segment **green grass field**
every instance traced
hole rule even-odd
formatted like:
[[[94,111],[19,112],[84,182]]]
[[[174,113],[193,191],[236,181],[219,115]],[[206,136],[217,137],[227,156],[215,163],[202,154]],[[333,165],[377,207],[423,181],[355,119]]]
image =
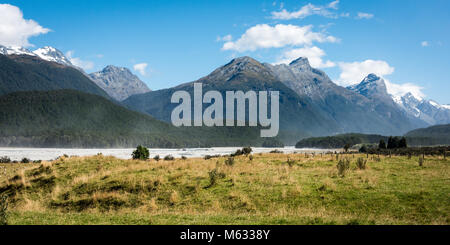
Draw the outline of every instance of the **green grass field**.
[[[0,164],[0,194],[8,194],[8,224],[14,225],[87,224],[142,224],[146,225],[187,224],[313,224],[363,224],[450,224],[450,161],[436,156],[426,158],[423,167],[419,166],[418,157],[369,157],[366,169],[360,170],[356,165],[357,158],[365,155],[348,156],[351,163],[344,176],[338,174],[336,155],[306,156],[302,154],[254,154],[252,160],[244,156],[236,157],[233,165],[227,165],[225,157],[206,160],[202,159],[193,159],[169,161],[145,161],[123,160],[103,156],[62,158],[56,161],[37,164]]]

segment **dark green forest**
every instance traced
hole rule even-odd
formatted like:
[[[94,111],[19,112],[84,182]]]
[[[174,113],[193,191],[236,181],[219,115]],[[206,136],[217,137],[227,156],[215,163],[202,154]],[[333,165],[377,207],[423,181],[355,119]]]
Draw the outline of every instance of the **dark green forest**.
[[[103,148],[118,147],[136,147],[136,145],[144,145],[148,147],[178,148],[187,147],[235,146],[249,145],[261,146],[264,140],[260,136],[260,127],[189,127],[177,128],[169,124],[155,119],[150,116],[129,110],[103,97],[72,90],[56,90],[43,92],[38,91],[30,92],[17,92],[0,97],[0,146],[51,147],[99,147]]]

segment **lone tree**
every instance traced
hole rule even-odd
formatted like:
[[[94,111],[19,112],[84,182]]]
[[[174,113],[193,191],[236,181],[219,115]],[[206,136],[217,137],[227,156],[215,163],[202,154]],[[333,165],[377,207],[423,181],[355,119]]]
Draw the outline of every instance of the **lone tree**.
[[[139,145],[135,151],[133,151],[132,155],[133,159],[145,160],[149,159],[150,156],[149,151],[147,148],[140,145]]]
[[[399,140],[398,147],[399,148],[405,148],[409,147],[407,145],[407,141],[405,137],[403,137]]]
[[[386,149],[387,147],[386,148],[386,143],[382,138],[379,143],[379,149]]]
[[[397,149],[398,147],[399,141],[398,137],[394,137],[390,136],[388,140],[388,143],[387,148],[390,149]]]
[[[350,143],[349,145],[348,143],[344,145],[344,149],[346,153],[347,153],[350,147]]]

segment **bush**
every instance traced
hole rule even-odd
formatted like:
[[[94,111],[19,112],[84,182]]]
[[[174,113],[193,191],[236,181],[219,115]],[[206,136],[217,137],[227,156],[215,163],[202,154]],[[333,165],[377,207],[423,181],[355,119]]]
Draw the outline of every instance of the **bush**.
[[[186,160],[187,158],[187,157],[183,155],[181,158],[182,160]]]
[[[345,144],[344,147],[345,152],[347,153],[350,147],[351,147],[350,144]]]
[[[250,161],[253,161],[254,158],[253,155],[250,155],[249,158]]]
[[[276,149],[276,150],[271,151],[270,153],[273,154],[280,154],[284,152],[281,151]]]
[[[233,154],[231,154],[232,157],[237,156],[246,155],[246,156],[250,154],[253,151],[251,147],[246,147],[242,148],[242,149],[243,150],[239,149]]]
[[[347,159],[343,159],[339,160],[339,161],[337,165],[338,173],[341,177],[345,176],[345,172],[350,168],[350,161]]]
[[[164,160],[167,161],[172,161],[176,159],[171,155],[168,155],[164,157]]]
[[[359,169],[362,170],[366,169],[367,160],[362,158],[361,156],[359,159],[358,157],[356,164]]]
[[[205,154],[204,159],[207,160],[220,157],[220,155],[206,155]]]
[[[27,158],[23,158],[21,161],[21,163],[30,163],[31,161],[31,160]]]
[[[234,158],[233,157],[229,157],[229,158],[225,160],[225,164],[228,166],[230,166],[234,165]]]
[[[246,155],[247,156],[248,155],[253,151],[251,147],[244,147],[242,150],[242,154]]]
[[[386,149],[387,147],[385,142],[382,138],[382,140],[380,140],[379,145],[379,149]]]
[[[144,160],[150,159],[148,158],[150,157],[149,150],[147,148],[140,145],[136,148],[136,149],[132,154],[133,159]]]
[[[206,187],[208,188],[213,187],[217,182],[219,178],[225,178],[225,174],[224,173],[220,173],[217,169],[213,169],[213,170],[209,172],[209,178],[210,182],[208,186]]]
[[[157,155],[153,158],[155,161],[159,161],[160,160],[160,156],[158,155]]]
[[[359,150],[360,153],[367,153],[368,151],[367,146],[363,145]]]
[[[6,225],[9,223],[7,222],[8,216],[7,210],[8,208],[8,198],[6,194],[4,194],[0,196],[0,225]]]
[[[11,163],[11,159],[9,157],[5,156],[0,158],[0,163]]]

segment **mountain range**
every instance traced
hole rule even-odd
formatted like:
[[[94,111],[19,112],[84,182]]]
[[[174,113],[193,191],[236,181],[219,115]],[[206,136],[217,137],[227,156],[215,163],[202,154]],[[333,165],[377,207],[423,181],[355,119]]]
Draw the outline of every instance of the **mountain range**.
[[[300,139],[308,137],[334,135],[346,133],[357,133],[391,135],[402,135],[412,130],[438,124],[450,124],[450,106],[439,104],[433,101],[416,97],[409,93],[399,98],[388,93],[385,81],[374,74],[370,74],[358,84],[345,88],[336,84],[322,71],[311,67],[307,58],[300,58],[288,64],[274,65],[260,62],[250,57],[240,57],[218,68],[206,76],[195,81],[181,84],[176,87],[152,91],[136,76],[126,68],[107,66],[102,71],[86,74],[81,68],[75,67],[63,53],[53,47],[43,47],[32,52],[26,49],[0,46],[0,82],[0,96],[22,91],[29,91],[28,96],[43,100],[48,100],[47,96],[37,95],[32,91],[49,91],[68,89],[103,97],[115,105],[113,109],[97,110],[112,113],[117,110],[136,111],[137,115],[152,118],[147,123],[154,124],[159,120],[165,125],[169,125],[172,110],[176,105],[171,103],[170,98],[175,91],[184,90],[193,95],[193,83],[203,83],[203,92],[210,90],[218,90],[225,98],[225,92],[230,90],[255,91],[280,91],[280,133],[278,138],[286,144],[295,144]],[[164,130],[172,132],[168,137],[172,139],[170,145],[186,145],[184,138],[192,132],[196,132],[196,144],[200,145],[211,144],[215,145],[220,144],[215,140],[205,140],[206,134],[210,139],[213,134],[224,143],[235,145],[244,141],[243,135],[247,136],[247,143],[260,144],[264,141],[258,138],[257,130],[248,127],[220,128],[190,128],[189,132],[170,127]],[[62,127],[56,131],[62,132],[65,124],[76,135],[82,135],[90,130],[93,124],[87,123],[85,129],[69,126],[66,116],[60,120]],[[137,134],[132,135],[133,140],[125,139],[121,142],[149,142],[141,139],[136,141]],[[80,98],[65,90],[59,99],[65,96]],[[78,117],[92,117],[93,115],[84,111]],[[33,121],[21,115],[14,120]],[[157,128],[151,135],[162,135],[160,131],[162,127]],[[26,97],[23,93],[10,98],[8,100]],[[100,137],[113,141],[113,137],[106,137],[106,133]],[[131,131],[119,131],[122,136]],[[124,113],[117,113],[126,117],[132,114]],[[51,119],[40,113],[38,117]],[[227,139],[227,135],[235,137],[235,140]],[[144,129],[145,135],[150,135],[148,129]],[[36,131],[32,137],[38,137]],[[61,104],[68,109],[68,104]],[[45,132],[52,131],[48,127]],[[117,124],[109,127],[116,128]],[[3,120],[9,118],[4,115]],[[121,143],[114,142],[117,146]]]

